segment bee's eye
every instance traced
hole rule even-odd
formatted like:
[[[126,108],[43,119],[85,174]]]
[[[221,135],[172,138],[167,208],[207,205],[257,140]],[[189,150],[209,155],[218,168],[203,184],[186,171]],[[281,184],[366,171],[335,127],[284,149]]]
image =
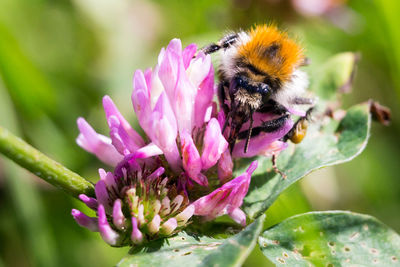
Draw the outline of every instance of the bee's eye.
[[[260,83],[258,86],[258,92],[262,94],[263,95],[269,94],[271,91],[271,89],[269,85],[264,83]]]
[[[234,81],[235,85],[239,87],[243,87],[247,86],[247,81],[244,80],[246,79],[242,76],[236,76],[234,79]]]

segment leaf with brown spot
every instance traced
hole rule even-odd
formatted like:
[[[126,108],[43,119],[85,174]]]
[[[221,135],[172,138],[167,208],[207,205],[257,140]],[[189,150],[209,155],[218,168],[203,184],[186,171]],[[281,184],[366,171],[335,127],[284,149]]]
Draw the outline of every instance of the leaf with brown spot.
[[[348,266],[368,266],[375,264],[379,264],[379,266],[399,266],[398,258],[400,257],[400,236],[395,232],[371,216],[342,211],[328,211],[324,212],[311,212],[291,217],[265,231],[259,238],[259,245],[264,255],[278,266],[282,265],[282,259],[287,266],[347,266],[343,264],[348,262]],[[300,226],[304,228],[304,232],[292,231]],[[282,257],[287,254],[290,257]]]

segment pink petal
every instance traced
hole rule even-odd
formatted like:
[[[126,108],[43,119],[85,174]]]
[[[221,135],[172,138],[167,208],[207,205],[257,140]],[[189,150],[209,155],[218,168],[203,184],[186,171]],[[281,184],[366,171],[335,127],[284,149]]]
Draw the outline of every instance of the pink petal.
[[[152,123],[151,127],[152,131],[151,136],[152,141],[162,150],[168,162],[174,171],[179,169],[180,163],[180,157],[178,149],[176,142],[177,133],[176,126],[176,121],[169,107],[168,101],[164,92],[160,97],[152,114]]]
[[[181,134],[185,130],[191,132],[193,124],[194,99],[197,91],[190,82],[187,76],[183,63],[181,47],[181,43],[179,39],[175,39],[170,42],[167,48],[159,70],[159,77],[164,86],[168,98],[177,119],[178,129]]]
[[[162,175],[165,171],[166,170],[162,167],[160,167],[157,169],[151,174],[147,177],[147,180],[150,181],[154,180]]]
[[[203,145],[203,149],[201,157],[203,171],[215,165],[219,159],[222,153],[226,150],[228,146],[227,142],[221,133],[221,129],[217,119],[213,118],[208,122],[204,137]]]
[[[195,206],[191,204],[187,207],[181,212],[176,216],[175,217],[176,221],[177,220],[178,225],[181,225],[179,226],[186,224],[186,223],[193,215],[195,210]]]
[[[118,199],[114,202],[113,209],[113,215],[112,213],[113,220],[113,224],[120,230],[122,230],[126,228],[126,219],[122,211],[122,201],[119,199]]]
[[[99,205],[98,212],[98,225],[99,231],[104,241],[109,244],[113,246],[115,246],[119,244],[121,240],[120,241],[120,236],[117,232],[112,229],[107,220],[107,219],[103,205]]]
[[[202,168],[202,164],[200,156],[191,136],[186,132],[184,132],[181,136],[181,147],[183,167],[190,178],[196,182],[202,185],[207,186],[208,182],[205,184],[202,183],[205,181],[200,180],[200,173]]]
[[[148,225],[148,229],[150,233],[155,234],[159,231],[161,220],[161,218],[157,213],[152,220]]]
[[[231,155],[229,150],[227,149],[221,156],[218,162],[218,177],[221,183],[223,184],[230,180],[232,177],[233,167],[233,163]]]
[[[176,219],[174,218],[169,218],[168,221],[163,224],[162,225],[160,231],[161,233],[165,235],[169,235],[175,230],[178,225]]]
[[[121,114],[109,96],[104,96],[103,99],[103,104],[106,115],[107,120],[109,120],[111,116],[115,116],[116,120],[119,124],[117,127],[118,127],[119,132],[122,137],[129,138],[126,142],[128,146],[131,150],[135,150],[139,148],[140,147],[144,146],[144,141],[140,135],[134,130]],[[109,122],[109,126],[111,130],[111,126]]]
[[[201,127],[206,120],[207,109],[209,109],[212,104],[212,100],[214,96],[214,70],[210,60],[210,62],[205,62],[202,67],[208,71],[207,75],[201,82],[199,86],[195,100],[194,122],[197,127]],[[209,55],[206,58],[210,59]],[[209,65],[207,68],[207,64]]]
[[[145,131],[147,133],[151,130],[149,127],[151,109],[150,105],[150,93],[147,86],[146,80],[142,71],[141,70],[137,70],[134,75],[133,82],[132,103],[140,125]]]
[[[80,134],[77,139],[77,144],[87,151],[96,155],[98,159],[109,165],[114,166],[123,159],[123,156],[119,154],[115,148],[112,144],[111,140],[109,138],[95,132],[93,128],[82,118],[78,118],[77,123],[79,130],[80,130]]]
[[[210,220],[220,215],[223,215],[227,205],[229,204],[229,195],[230,191],[229,188],[224,188],[220,187],[209,194],[200,198],[192,203],[195,207],[195,215],[207,216]]]
[[[211,58],[210,55],[205,56],[201,51],[198,56],[195,59],[194,57],[190,63],[190,65],[188,69],[187,67],[186,73],[190,81],[193,85],[195,88],[199,88],[201,84],[209,75],[212,68]]]
[[[134,244],[138,244],[142,243],[143,239],[143,235],[139,229],[138,228],[138,223],[136,218],[134,217],[132,217],[132,228],[131,239]]]
[[[182,53],[181,42],[179,39],[173,39],[169,44],[166,49],[161,60],[158,75],[164,87],[169,99],[172,103],[174,102],[175,92],[175,88],[178,80],[179,66],[181,64],[183,65],[182,57]]]
[[[158,146],[153,143],[151,143],[141,148],[135,152],[133,157],[142,159],[143,158],[149,158],[157,155],[161,155],[163,152]]]
[[[72,209],[71,213],[77,223],[81,226],[86,228],[90,230],[90,231],[97,232],[99,231],[97,218],[88,217],[88,216],[78,210],[74,209]]]
[[[239,224],[241,224],[243,227],[246,226],[246,216],[244,212],[241,209],[237,208],[230,212],[229,215],[233,220]]]
[[[151,90],[152,85],[151,87],[152,71],[152,70],[153,69],[149,68],[145,70],[144,75],[147,87],[148,88]]]
[[[94,198],[89,197],[84,194],[80,194],[79,197],[79,199],[83,202],[90,208],[94,210],[97,210],[98,204],[97,200]]]
[[[245,173],[226,183],[221,187],[215,190],[209,194],[200,198],[193,203],[195,207],[195,215],[206,216],[207,219],[211,219],[228,213],[232,214],[236,218],[241,218],[235,209],[240,207],[242,205],[243,199],[247,193],[251,178],[251,175],[257,167],[257,161],[253,161]]]
[[[197,45],[193,43],[189,45],[183,50],[182,55],[184,65],[185,69],[187,69],[197,50]]]
[[[96,184],[95,186],[95,190],[96,198],[99,204],[106,208],[107,212],[107,214],[111,214],[112,210],[111,206],[110,205],[110,201],[106,185],[104,181],[103,180],[99,180]]]

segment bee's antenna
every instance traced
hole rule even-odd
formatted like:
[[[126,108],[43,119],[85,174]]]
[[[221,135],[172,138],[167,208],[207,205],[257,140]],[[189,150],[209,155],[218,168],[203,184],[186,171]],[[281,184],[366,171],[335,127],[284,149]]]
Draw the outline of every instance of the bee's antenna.
[[[253,115],[254,111],[251,107],[250,112],[250,123],[247,137],[244,149],[244,153],[247,153],[250,140],[252,134],[253,124]]]

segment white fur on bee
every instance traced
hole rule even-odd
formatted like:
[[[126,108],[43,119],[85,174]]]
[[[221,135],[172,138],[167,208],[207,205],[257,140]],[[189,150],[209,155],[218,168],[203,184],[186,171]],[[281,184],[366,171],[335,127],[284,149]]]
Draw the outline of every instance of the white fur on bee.
[[[238,37],[235,43],[229,47],[221,51],[221,64],[220,68],[223,72],[226,78],[230,80],[238,72],[238,68],[236,65],[235,59],[237,58],[238,52],[238,48],[250,41],[250,36],[245,32],[243,31],[238,33]]]
[[[284,83],[280,89],[271,97],[272,99],[286,107],[290,107],[293,106],[293,100],[297,97],[301,97],[305,94],[309,84],[308,75],[303,71],[296,69],[293,73],[290,80]]]

